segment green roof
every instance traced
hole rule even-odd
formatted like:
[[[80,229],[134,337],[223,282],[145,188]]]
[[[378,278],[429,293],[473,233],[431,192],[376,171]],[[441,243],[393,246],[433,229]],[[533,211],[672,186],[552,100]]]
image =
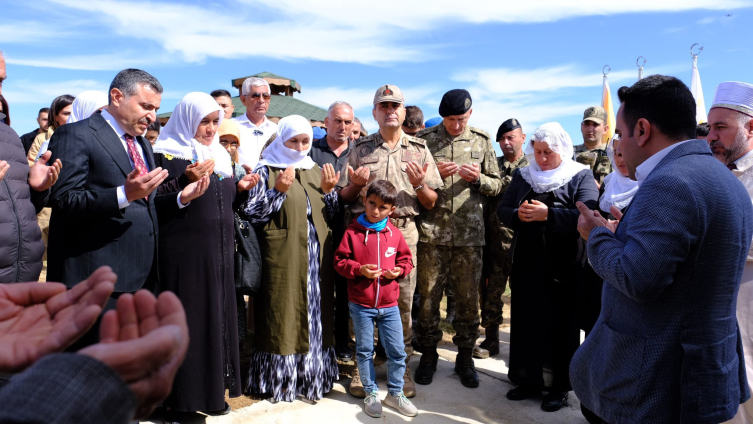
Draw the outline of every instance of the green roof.
[[[300,115],[312,121],[324,121],[328,111],[324,109],[310,104],[290,96],[285,96],[273,95],[271,99],[269,108],[266,117],[278,117],[280,118],[292,115]],[[232,100],[235,106],[234,117],[245,114],[246,109],[241,102],[239,97],[233,97]],[[158,115],[158,118],[169,118],[173,112],[169,112]]]

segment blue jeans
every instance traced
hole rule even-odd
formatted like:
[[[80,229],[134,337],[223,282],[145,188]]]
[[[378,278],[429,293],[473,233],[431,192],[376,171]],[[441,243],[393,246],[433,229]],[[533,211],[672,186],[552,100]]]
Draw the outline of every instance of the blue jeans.
[[[404,350],[403,333],[400,312],[398,306],[379,309],[364,307],[355,303],[349,302],[351,317],[356,338],[356,360],[362,383],[367,394],[379,391],[375,379],[375,373],[373,361],[374,339],[374,323],[378,327],[380,339],[384,347],[388,360],[388,392],[395,397],[403,391],[406,354]]]

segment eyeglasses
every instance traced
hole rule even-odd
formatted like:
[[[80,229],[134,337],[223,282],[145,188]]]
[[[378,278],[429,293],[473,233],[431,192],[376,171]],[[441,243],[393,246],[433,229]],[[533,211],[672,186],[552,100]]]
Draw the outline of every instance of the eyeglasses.
[[[236,147],[240,146],[239,145],[239,143],[235,141],[231,142],[220,140],[220,144],[224,147],[227,147],[228,145]]]
[[[251,93],[247,95],[254,99],[258,99],[262,96],[265,100],[269,100],[271,97],[271,95],[267,93],[260,93],[256,92],[258,93]]]

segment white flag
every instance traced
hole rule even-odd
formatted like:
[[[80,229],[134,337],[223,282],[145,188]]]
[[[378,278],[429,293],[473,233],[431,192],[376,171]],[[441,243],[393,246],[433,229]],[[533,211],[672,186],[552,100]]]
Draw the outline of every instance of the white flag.
[[[691,82],[691,86],[690,88],[696,102],[696,119],[698,124],[705,123],[707,122],[707,116],[701,83],[700,77],[697,65],[697,56],[693,56],[693,61]]]

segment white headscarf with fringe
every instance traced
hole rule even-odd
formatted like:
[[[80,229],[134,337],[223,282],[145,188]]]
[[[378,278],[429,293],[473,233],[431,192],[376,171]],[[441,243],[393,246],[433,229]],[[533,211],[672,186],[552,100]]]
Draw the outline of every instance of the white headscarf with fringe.
[[[552,191],[565,185],[578,173],[590,168],[573,160],[573,146],[571,138],[559,123],[551,122],[542,125],[536,129],[525,151],[530,166],[520,169],[521,175],[531,186],[536,193],[544,193]],[[534,142],[546,142],[551,150],[560,156],[561,162],[557,168],[546,171],[542,170],[536,161],[533,146]]]

